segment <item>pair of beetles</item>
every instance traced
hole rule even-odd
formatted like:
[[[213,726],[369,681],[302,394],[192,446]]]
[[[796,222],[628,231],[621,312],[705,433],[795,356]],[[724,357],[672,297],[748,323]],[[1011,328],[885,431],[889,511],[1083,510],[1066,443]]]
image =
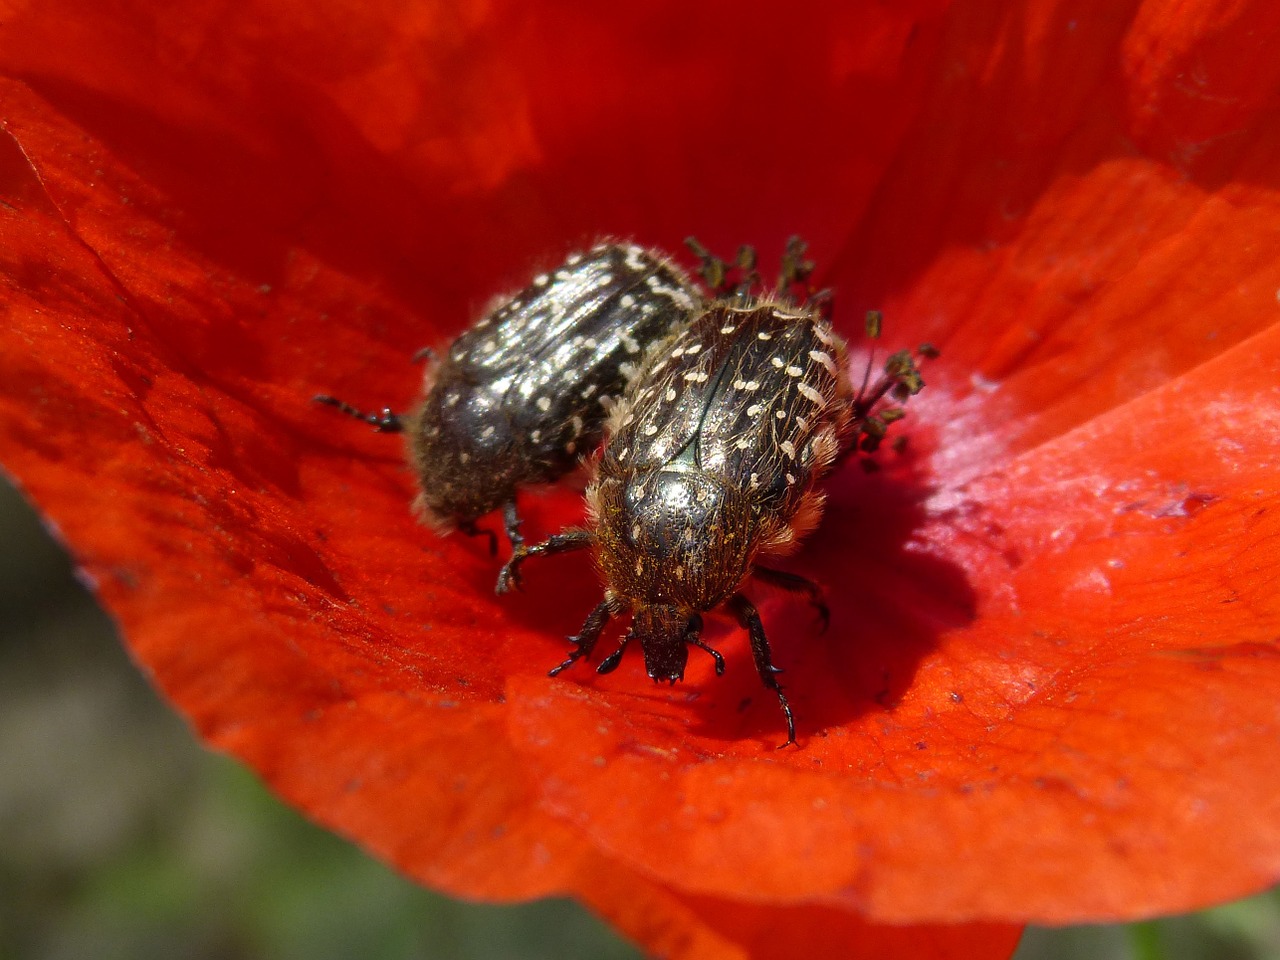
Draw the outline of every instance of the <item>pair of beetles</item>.
[[[803,577],[766,566],[760,560],[785,553],[818,523],[824,504],[818,481],[858,445],[871,450],[900,409],[872,413],[886,393],[903,402],[924,386],[912,355],[893,354],[876,385],[855,391],[847,371],[846,346],[825,315],[826,293],[812,294],[802,241],[788,242],[776,290],[761,293],[752,248],[744,247],[732,267],[691,239],[707,294],[663,254],[628,243],[604,243],[572,257],[498,305],[429,362],[420,406],[404,417],[387,410],[368,415],[329,395],[315,398],[388,432],[403,432],[420,487],[415,507],[429,526],[497,537],[475,526],[477,519],[501,508],[513,552],[497,579],[499,594],[520,586],[520,566],[530,557],[592,548],[605,596],[586,618],[569,656],[551,675],[590,655],[610,618],[631,612],[633,622],[617,648],[596,667],[601,675],[616,668],[629,641],[639,642],[650,678],[671,683],[682,679],[691,645],[709,654],[722,675],[724,658],[702,640],[703,613],[724,605],[747,631],[759,678],[777,697],[786,720],[788,746],[796,741],[793,714],[779,682],[759,612],[740,589],[750,577],[805,595],[826,621],[821,588]],[[588,461],[587,524],[529,546],[521,535],[515,494],[519,488],[554,481],[597,450],[603,436],[603,450]]]

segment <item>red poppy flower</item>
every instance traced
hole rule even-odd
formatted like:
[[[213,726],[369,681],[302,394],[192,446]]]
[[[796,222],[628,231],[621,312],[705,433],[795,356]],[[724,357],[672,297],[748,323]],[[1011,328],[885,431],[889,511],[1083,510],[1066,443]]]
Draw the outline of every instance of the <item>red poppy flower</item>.
[[[0,337],[0,456],[73,547],[139,660],[209,743],[245,759],[289,801],[428,884],[464,896],[501,900],[567,892],[585,901],[655,953],[675,956],[1008,955],[1020,923],[1123,919],[1194,907],[1255,891],[1280,876],[1280,779],[1271,757],[1280,727],[1280,460],[1279,192],[1280,12],[1262,1],[863,4],[759,15],[732,5],[639,5],[609,13],[550,6],[189,1],[167,6],[57,1],[12,5],[0,28],[0,164],[6,321]],[[530,566],[526,596],[497,599],[484,541],[437,537],[408,518],[412,484],[395,443],[308,403],[321,390],[371,406],[409,404],[418,380],[408,355],[457,332],[485,300],[596,235],[626,235],[672,249],[690,232],[722,251],[746,240],[775,251],[791,231],[809,238],[847,333],[867,306],[882,308],[893,347],[931,340],[944,350],[904,426],[911,445],[872,476],[848,467],[832,480],[827,518],[793,563],[829,586],[833,626],[824,636],[787,597],[760,596],[800,729],[800,747],[780,752],[777,704],[759,687],[738,630],[713,634],[731,666],[723,679],[695,659],[684,685],[655,688],[629,657],[614,675],[545,675],[599,592],[585,559]],[[581,514],[577,496],[565,491],[528,502],[528,530],[548,533]]]

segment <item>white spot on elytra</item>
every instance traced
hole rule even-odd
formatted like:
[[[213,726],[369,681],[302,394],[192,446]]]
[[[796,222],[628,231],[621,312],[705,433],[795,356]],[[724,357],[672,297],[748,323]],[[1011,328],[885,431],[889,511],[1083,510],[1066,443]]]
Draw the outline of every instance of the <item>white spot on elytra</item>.
[[[696,355],[702,348],[702,343],[694,343],[685,350],[686,354],[690,356]]]
[[[647,269],[647,265],[644,260],[644,249],[633,245],[626,248],[627,250],[625,261],[625,265],[634,272],[642,272]]]
[[[783,369],[785,365],[785,361],[781,357],[775,356],[771,358],[771,363],[775,368],[779,369]]]
[[[580,396],[584,399],[589,399],[595,392],[598,388],[596,384],[590,384],[582,390]]]
[[[746,412],[749,417],[755,418],[760,414],[763,408],[758,404],[754,404],[748,408]]]
[[[481,435],[482,439],[488,439],[495,435],[496,429],[492,424],[483,430]]]
[[[828,354],[821,351],[814,350],[809,352],[808,357],[823,366],[833,377],[837,375],[836,365],[833,358]]]
[[[757,333],[757,338],[763,341],[768,341],[772,339],[772,334],[765,331],[761,331]]]
[[[751,446],[750,442],[746,437],[737,439],[735,445],[738,450],[746,450]]]
[[[798,377],[802,375],[803,371],[800,367],[793,365],[787,366],[785,371],[789,376]]]
[[[736,331],[736,325],[726,325],[719,329],[721,334],[730,334]]]
[[[625,294],[620,298],[619,302],[622,307],[629,309],[634,307],[636,301],[634,296],[630,294]]]
[[[534,286],[541,288],[546,286],[550,282],[550,277],[546,274],[541,274],[536,277],[533,282]]]
[[[785,474],[786,481],[788,485],[793,485],[796,481],[796,477],[789,473]]]
[[[541,429],[536,429],[530,432],[530,440],[535,443],[539,442],[541,438]]]
[[[811,386],[803,382],[797,384],[797,390],[802,396],[821,407],[825,406],[826,402],[824,397],[815,389]]]
[[[650,424],[645,427],[643,432],[647,436],[651,436],[655,435],[658,431],[658,426],[654,424]]]
[[[584,420],[579,416],[576,415],[571,418],[571,424],[575,437],[582,433],[584,426]]]
[[[539,397],[535,404],[539,410],[545,412],[549,410],[551,405],[551,400],[547,397]]]
[[[669,402],[675,400],[677,393],[674,388],[669,387],[664,395],[664,399]]]
[[[796,453],[795,447],[791,441],[785,440],[779,444],[780,449],[786,454],[789,459],[795,459]]]
[[[785,419],[786,415],[785,411],[781,409],[775,411],[775,418],[781,420]]]

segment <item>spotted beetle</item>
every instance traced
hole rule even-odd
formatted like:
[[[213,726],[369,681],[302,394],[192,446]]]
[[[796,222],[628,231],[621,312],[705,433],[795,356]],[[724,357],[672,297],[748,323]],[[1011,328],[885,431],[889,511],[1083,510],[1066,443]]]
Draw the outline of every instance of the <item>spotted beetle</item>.
[[[420,483],[414,509],[427,524],[444,533],[455,527],[470,535],[485,534],[496,553],[497,535],[476,527],[475,520],[502,507],[506,534],[514,547],[523,543],[515,497],[518,488],[549,482],[573,469],[599,442],[607,414],[639,367],[645,349],[685,323],[703,299],[682,271],[662,255],[633,244],[606,243],[568,258],[558,270],[537,276],[527,288],[499,304],[453,341],[444,357],[429,359],[420,404],[405,417],[386,409],[371,415],[327,394],[313,398],[368,423],[383,432],[407,432],[407,455]]]
[[[713,656],[717,675],[724,673],[724,658],[701,639],[704,613],[724,605],[748,632],[756,668],[764,685],[776,694],[786,721],[788,745],[795,742],[795,725],[758,611],[740,589],[750,577],[807,595],[825,622],[828,614],[817,583],[761,564],[760,559],[785,553],[818,523],[825,500],[817,484],[861,437],[872,448],[890,417],[874,418],[871,411],[887,392],[902,400],[924,387],[910,354],[894,354],[878,384],[855,393],[847,372],[846,346],[820,308],[824,295],[799,305],[785,296],[756,298],[747,293],[754,279],[754,254],[746,247],[738,262],[748,278],[732,295],[711,301],[688,325],[657,346],[611,418],[602,455],[596,460],[586,493],[588,528],[564,532],[534,546],[518,545],[497,581],[500,594],[520,584],[520,565],[529,557],[593,547],[605,594],[571,642],[576,647],[551,676],[590,655],[609,619],[631,611],[632,624],[617,648],[596,667],[601,674],[615,670],[629,641],[639,641],[650,678],[672,683],[683,678],[690,645]],[[787,249],[779,295],[806,278],[813,266],[802,260],[803,245],[794,239]],[[703,274],[719,292],[728,287],[723,264],[691,242],[704,261]]]

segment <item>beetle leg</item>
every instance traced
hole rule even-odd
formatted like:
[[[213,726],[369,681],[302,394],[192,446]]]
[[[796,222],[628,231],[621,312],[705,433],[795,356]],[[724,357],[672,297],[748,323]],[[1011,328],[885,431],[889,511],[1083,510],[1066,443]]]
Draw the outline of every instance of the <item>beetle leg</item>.
[[[684,241],[689,250],[702,262],[698,272],[713,297],[719,297],[732,288],[728,281],[729,266],[722,260],[714,255],[694,237],[690,236]]]
[[[576,647],[564,662],[550,670],[548,675],[553,677],[572,665],[579,659],[590,655],[603,629],[613,614],[612,603],[606,597],[591,611],[577,635],[567,638]],[[622,645],[618,650],[602,663],[601,668],[613,660],[609,669],[613,669],[621,655]],[[599,668],[597,672],[609,672]]]
[[[762,683],[776,694],[786,720],[788,739],[779,749],[796,743],[794,721],[790,705],[776,677],[780,670],[772,663],[770,647],[757,609],[742,593],[735,595],[727,602],[741,626],[748,631],[755,664]]]
[[[823,633],[828,628],[830,620],[830,611],[825,602],[823,588],[815,582],[801,575],[756,565],[753,569],[753,575],[758,579],[773,586],[796,593],[803,593],[817,612],[821,621]]]
[[[335,407],[346,414],[374,426],[378,432],[397,433],[402,432],[404,428],[402,418],[388,408],[384,408],[377,414],[366,413],[332,396],[326,395],[316,395],[312,401]]]
[[[628,643],[632,637],[631,633],[628,631],[621,639],[617,648],[596,667],[596,673],[603,675],[612,672],[619,664]]]
[[[516,546],[511,557],[500,571],[495,589],[496,593],[503,594],[521,586],[520,567],[528,557],[554,554],[587,548],[595,543],[595,537],[590,531],[578,530],[554,535],[541,543],[526,547],[523,542]]]
[[[779,295],[791,295],[793,286],[806,285],[816,265],[803,257],[808,245],[800,236],[792,236],[787,241],[782,259],[776,291]],[[806,299],[809,292],[806,286],[802,300]]]
[[[466,535],[472,537],[481,536],[485,536],[489,538],[489,551],[491,556],[496,555],[498,544],[498,540],[497,536],[493,531],[486,529],[477,527],[474,521],[468,521],[458,525],[458,529]]]
[[[725,669],[725,662],[723,656],[716,650],[705,643],[700,636],[703,623],[701,615],[695,614],[685,635],[685,642],[709,654],[715,660],[715,672],[717,676],[722,676]]]
[[[519,531],[522,521],[518,514],[516,502],[513,498],[503,506],[504,525],[506,534],[511,543],[514,551],[524,545],[525,541]]]

